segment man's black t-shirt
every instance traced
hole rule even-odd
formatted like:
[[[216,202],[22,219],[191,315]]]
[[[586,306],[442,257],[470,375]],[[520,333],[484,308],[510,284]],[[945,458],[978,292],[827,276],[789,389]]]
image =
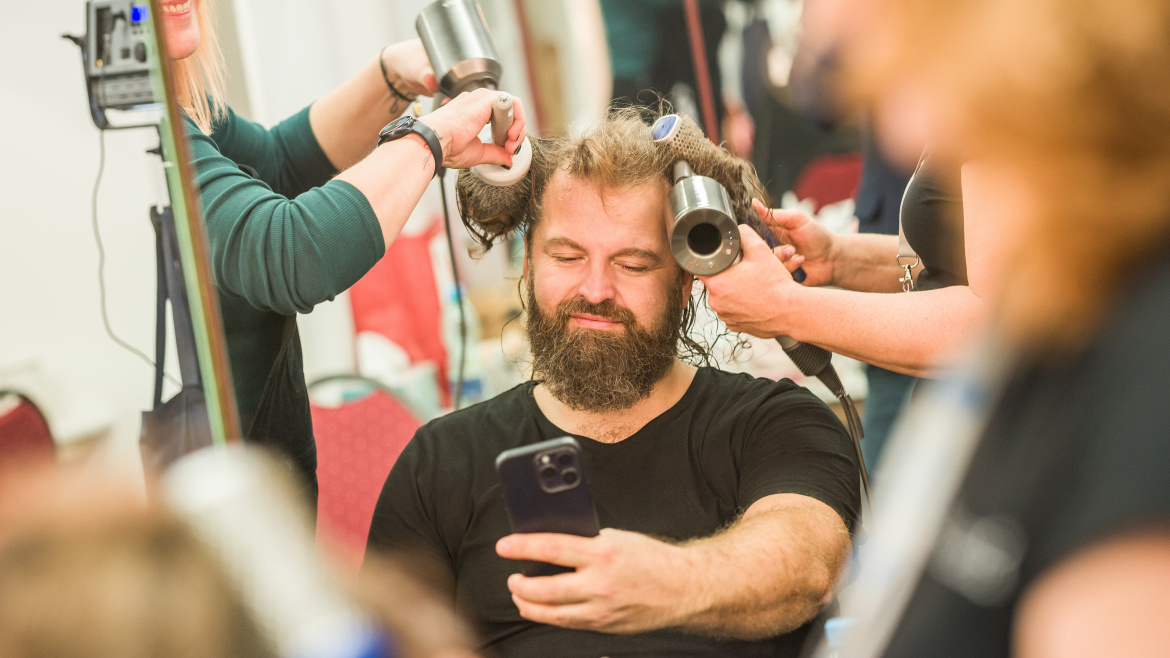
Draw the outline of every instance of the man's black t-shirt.
[[[859,469],[850,439],[835,415],[815,395],[785,379],[779,382],[700,367],[687,391],[677,403],[623,441],[608,445],[577,435],[601,526],[634,531],[670,541],[709,536],[728,525],[755,501],[772,494],[795,493],[821,500],[837,512],[852,531],[859,509]],[[718,640],[671,630],[635,635],[612,635],[537,624],[521,618],[505,585],[508,575],[520,572],[520,564],[497,556],[496,541],[511,531],[494,463],[501,451],[571,434],[555,427],[541,412],[532,394],[535,383],[530,381],[488,401],[435,420],[420,429],[394,465],[378,501],[370,532],[370,549],[419,550],[451,567],[458,606],[473,616],[490,652],[503,656],[796,656],[812,623],[781,637],[757,642]]]
[[[981,442],[927,568],[884,655],[893,658],[985,658],[1011,655],[1013,620],[1022,595],[1048,570],[1077,551],[1125,533],[1170,526],[1170,346],[1170,253],[1146,271],[1113,310],[1089,345],[1079,354],[1021,364],[1011,378]]]

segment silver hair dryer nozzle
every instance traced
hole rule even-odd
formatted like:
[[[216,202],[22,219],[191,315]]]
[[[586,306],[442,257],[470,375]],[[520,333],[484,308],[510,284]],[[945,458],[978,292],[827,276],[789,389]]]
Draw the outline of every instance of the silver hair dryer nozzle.
[[[416,28],[440,86],[440,91],[450,99],[463,92],[483,88],[497,89],[502,69],[499,59],[480,8],[474,0],[437,0],[422,10],[416,21]]]
[[[671,249],[676,262],[687,272],[699,275],[713,275],[721,272],[737,262],[741,256],[740,233],[726,190],[715,179],[691,174],[680,176],[669,193],[669,203],[674,216],[670,237]],[[683,160],[675,169],[676,176],[690,169]]]
[[[677,159],[670,175],[674,183],[668,198],[674,221],[670,235],[672,253],[675,260],[684,271],[698,275],[715,275],[741,260],[740,234],[732,203],[725,187],[715,179],[696,174],[688,159],[701,156],[710,145],[697,127],[686,123],[680,115],[667,115],[659,118],[651,128],[651,136],[655,142],[671,149]]]

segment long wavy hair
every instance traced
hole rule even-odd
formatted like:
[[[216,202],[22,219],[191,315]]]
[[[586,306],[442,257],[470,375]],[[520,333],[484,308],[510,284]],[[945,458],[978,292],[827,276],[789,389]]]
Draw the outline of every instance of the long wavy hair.
[[[1163,0],[913,0],[869,0],[874,20],[856,40],[847,60],[854,91],[871,100],[881,98],[884,87],[912,80],[931,98],[946,133],[937,136],[954,147],[956,156],[997,166],[1019,185],[1028,207],[1016,212],[1008,270],[1000,278],[997,319],[1006,338],[1033,350],[1068,349],[1084,343],[1123,285],[1170,245],[1170,3]]]
[[[225,67],[217,36],[215,0],[193,0],[196,4],[196,11],[200,35],[199,45],[193,55],[180,60],[171,60],[170,64],[177,102],[184,111],[205,134],[210,134],[214,123],[226,114],[225,91]]]

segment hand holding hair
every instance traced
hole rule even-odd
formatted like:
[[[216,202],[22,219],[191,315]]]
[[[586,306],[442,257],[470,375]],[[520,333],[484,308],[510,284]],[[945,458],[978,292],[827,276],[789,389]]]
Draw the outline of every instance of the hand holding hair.
[[[790,245],[799,256],[800,262],[789,268],[802,267],[806,275],[803,285],[810,286],[831,285],[834,280],[834,252],[836,247],[834,236],[817,221],[802,212],[780,209],[768,209],[758,200],[753,200],[752,206],[784,246],[777,249],[781,250]],[[777,257],[785,260],[778,250]],[[785,265],[790,265],[792,261],[787,261]]]

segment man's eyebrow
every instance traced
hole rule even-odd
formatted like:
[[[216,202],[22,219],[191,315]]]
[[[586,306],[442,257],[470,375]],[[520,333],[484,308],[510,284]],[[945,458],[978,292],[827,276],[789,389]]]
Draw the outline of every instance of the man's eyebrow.
[[[648,261],[655,266],[662,264],[662,257],[655,252],[645,249],[631,247],[622,250],[614,254],[614,257],[631,257],[640,258]]]
[[[543,249],[562,247],[584,251],[585,249],[580,245],[571,239],[564,237],[554,237],[545,241]]]

